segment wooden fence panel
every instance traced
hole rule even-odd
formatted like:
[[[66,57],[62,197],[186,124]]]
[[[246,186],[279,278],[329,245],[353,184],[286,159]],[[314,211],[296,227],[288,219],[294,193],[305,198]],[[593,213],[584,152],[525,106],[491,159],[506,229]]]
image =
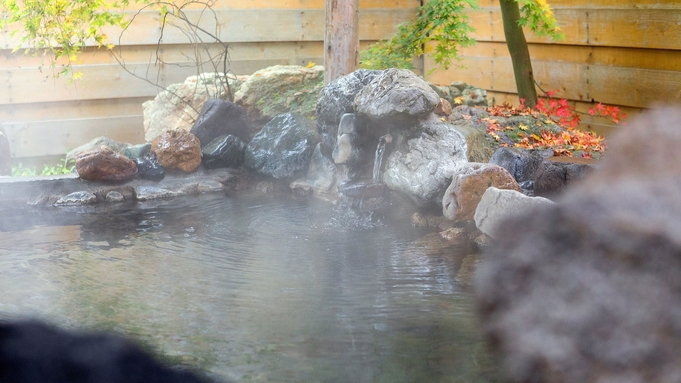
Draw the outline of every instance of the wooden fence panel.
[[[0,122],[10,138],[13,158],[63,154],[68,150],[101,135],[133,143],[143,142],[142,103],[158,94],[160,89],[123,71],[106,49],[88,48],[81,57],[82,63],[75,65],[73,70],[83,72],[83,79],[71,84],[68,80],[52,78],[50,68],[38,70],[44,57],[11,54],[12,39],[4,29],[0,34]],[[227,69],[236,74],[249,74],[272,65],[304,65],[311,61],[323,63],[324,0],[217,0],[215,7],[221,40],[229,43],[230,62]],[[161,37],[161,22],[158,13],[142,10],[124,36],[120,48],[127,67],[139,75],[146,76],[164,86],[180,82],[197,72],[191,59],[192,47],[182,32],[170,26],[164,31],[160,46],[155,46]],[[412,18],[420,0],[360,0],[360,36],[362,48],[376,40],[389,37],[396,30],[396,25]],[[198,7],[186,10],[190,18],[202,20],[202,26],[209,30],[216,28],[213,20]],[[117,44],[119,32],[112,29],[106,33]],[[167,65],[151,66],[157,54]],[[212,72],[216,69],[207,65],[201,69]],[[214,53],[222,47],[211,46],[210,50]],[[128,11],[130,15],[139,12],[139,8]]]

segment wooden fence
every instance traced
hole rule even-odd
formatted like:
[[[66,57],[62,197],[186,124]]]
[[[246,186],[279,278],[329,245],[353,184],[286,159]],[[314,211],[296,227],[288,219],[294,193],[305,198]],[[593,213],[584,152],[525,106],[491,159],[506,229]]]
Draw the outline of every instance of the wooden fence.
[[[7,30],[0,33],[0,82],[0,122],[8,135],[14,158],[54,155],[64,155],[66,151],[101,135],[128,142],[138,143],[144,141],[142,103],[156,95],[159,89],[126,73],[105,49],[89,48],[82,56],[82,62],[74,69],[83,73],[83,79],[71,83],[63,79],[54,80],[48,69],[38,70],[42,57],[28,57],[11,53],[11,39]],[[292,64],[305,65],[310,62],[323,63],[324,19],[324,0],[217,0],[213,7],[220,26],[220,39],[229,44],[231,61],[229,68],[234,74],[250,74],[265,67],[278,64]],[[161,37],[161,23],[158,13],[147,11],[141,13],[124,35],[122,53],[128,67],[136,73],[143,75],[150,71],[154,81],[158,80],[162,86],[181,82],[187,77],[196,74],[187,38],[178,28],[165,28],[158,53],[166,63],[177,64],[149,68],[149,61],[157,50],[157,43]],[[420,0],[360,0],[360,37],[363,46],[392,35],[396,25],[412,18],[420,4]],[[201,10],[189,11],[191,17],[198,18]],[[204,16],[203,22],[211,23],[213,18]],[[117,36],[117,31],[111,31],[110,36]],[[201,24],[209,30],[214,26]]]
[[[594,101],[618,106],[632,117],[643,109],[660,102],[681,103],[681,2],[674,0],[549,0],[558,21],[566,36],[565,40],[558,43],[527,33],[536,80],[544,90],[560,90],[557,96],[569,98],[579,111],[586,112]],[[516,90],[509,53],[504,41],[503,25],[497,0],[480,0],[481,9],[470,14],[478,44],[463,51],[463,67],[433,73],[428,79],[436,83],[447,84],[456,79],[485,88],[496,103],[509,102],[517,104]],[[592,130],[604,134],[616,129],[612,124],[585,115],[582,120]],[[433,68],[433,61],[426,59],[425,68],[426,73]]]
[[[679,100],[681,96],[681,2],[668,0],[549,0],[567,38],[559,44],[527,33],[536,79],[544,90],[558,89],[582,111],[586,111],[593,100],[618,106],[631,115],[659,101]],[[126,73],[105,49],[89,48],[75,69],[83,73],[83,79],[72,83],[62,79],[54,80],[48,70],[37,71],[42,58],[10,54],[11,39],[7,31],[0,31],[0,122],[10,138],[13,158],[63,154],[68,150],[102,134],[124,142],[143,142],[142,103],[159,93],[157,88]],[[217,0],[214,7],[220,28],[220,38],[230,44],[231,70],[237,74],[248,74],[274,64],[306,64],[310,61],[321,63],[323,55],[324,21],[324,0]],[[463,51],[463,67],[433,72],[428,79],[441,85],[460,80],[485,88],[496,103],[515,100],[515,87],[509,53],[504,42],[503,28],[497,0],[480,0],[481,9],[470,13],[478,45]],[[149,68],[150,59],[157,51],[157,43],[161,37],[160,20],[156,12],[142,12],[126,34],[121,49],[127,65],[138,74],[151,73],[163,85],[178,83],[196,72],[186,55],[191,45],[179,30],[165,29],[158,54],[168,63],[188,66],[169,65]],[[421,0],[360,0],[360,37],[363,46],[391,35],[398,24],[412,18]],[[592,120],[585,116],[584,120],[594,130],[604,133],[611,129],[610,124]],[[417,72],[428,73],[434,64],[427,57]]]

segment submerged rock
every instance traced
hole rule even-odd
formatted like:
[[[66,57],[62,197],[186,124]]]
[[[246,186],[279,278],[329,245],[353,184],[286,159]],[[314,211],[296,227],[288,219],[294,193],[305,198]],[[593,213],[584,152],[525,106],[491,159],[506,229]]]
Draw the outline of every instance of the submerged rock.
[[[202,149],[203,161],[204,166],[208,169],[227,167],[236,168],[240,166],[244,161],[244,157],[246,145],[242,140],[232,135],[225,135],[216,138]]]
[[[77,191],[60,198],[53,204],[56,206],[76,206],[81,205],[92,204],[97,202],[97,197],[93,193],[86,191]]]
[[[231,135],[237,137],[241,140],[246,142],[250,140],[249,129],[249,122],[245,110],[240,106],[228,101],[212,98],[205,102],[201,111],[198,119],[192,128],[190,132],[198,138],[203,148],[217,138],[227,135]]]
[[[277,116],[263,128],[246,147],[244,166],[264,174],[278,179],[302,177],[308,168],[311,155],[319,139],[315,126],[311,121],[302,116],[288,113]]]
[[[453,171],[453,177],[451,183],[445,192],[442,203],[443,207],[443,215],[451,220],[460,221],[473,219],[479,202],[487,189],[492,186],[501,189],[508,189],[520,192],[520,188],[512,176],[503,168],[497,165],[486,163],[475,163],[461,162]]]
[[[136,164],[139,172],[140,177],[145,179],[156,180],[162,180],[165,176],[165,169],[160,165],[156,156],[152,153],[147,153],[141,157],[134,160]]]
[[[200,143],[197,137],[188,132],[180,130],[172,130],[164,133],[159,136],[153,141],[151,151],[157,158],[160,165],[167,169],[179,169],[187,172],[191,172],[197,168],[201,162],[201,152]]]
[[[396,124],[404,124],[409,125],[419,118],[424,118],[435,109],[441,99],[435,91],[430,88],[426,82],[409,70],[397,69],[389,69],[382,72],[358,93],[353,103],[355,112],[374,121],[389,122]]]
[[[557,204],[549,205],[507,221],[498,227],[497,242],[481,263],[476,278],[476,292],[485,330],[503,361],[510,382],[676,382],[681,376],[681,199],[681,152],[678,148],[681,137],[681,110],[661,109],[644,115],[610,139],[608,154],[597,169],[578,185],[566,191]]]
[[[115,152],[110,148],[106,146],[101,147],[80,153],[76,158],[75,167],[80,178],[91,181],[124,181],[133,177],[138,171],[135,163],[121,154]]]

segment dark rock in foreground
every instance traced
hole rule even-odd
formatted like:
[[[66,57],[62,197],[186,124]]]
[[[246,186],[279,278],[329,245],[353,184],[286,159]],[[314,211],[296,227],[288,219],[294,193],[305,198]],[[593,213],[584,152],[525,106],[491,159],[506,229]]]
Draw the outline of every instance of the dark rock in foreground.
[[[205,381],[189,371],[180,371],[171,369],[158,362],[136,345],[120,337],[106,334],[75,334],[60,330],[35,321],[0,324],[0,377],[3,383],[139,383],[163,382],[170,383],[199,383]]]
[[[278,179],[295,178],[302,176],[307,171],[312,153],[319,139],[315,126],[311,121],[299,115],[287,113],[278,116],[264,126],[262,130],[257,134],[247,146],[245,156],[245,166],[258,172]]]
[[[207,145],[203,147],[202,152],[204,166],[209,169],[224,167],[238,168],[244,161],[244,157],[246,146],[244,142],[237,137],[232,135],[225,135],[216,138]]]
[[[554,205],[548,205],[506,222],[498,230],[498,242],[482,261],[477,277],[477,294],[485,330],[502,359],[510,382],[675,382],[681,380],[681,194],[681,152],[677,149],[681,138],[681,111],[659,110],[638,120],[610,141],[610,151],[597,170],[586,178],[583,183],[570,190]]]
[[[82,179],[90,181],[123,181],[132,178],[137,172],[137,168],[134,162],[121,154],[115,152],[110,148],[106,146],[101,147],[88,151],[80,153],[76,158],[75,168],[78,174]]]
[[[141,157],[135,158],[135,162],[137,166],[139,173],[140,177],[145,179],[156,180],[160,180],[164,178],[165,174],[165,169],[160,165],[156,156],[151,153],[147,153]]]
[[[198,119],[190,131],[200,140],[202,148],[218,137],[226,135],[230,135],[238,137],[241,141],[247,141],[250,139],[249,130],[249,123],[246,111],[240,106],[229,101],[211,98],[205,102],[201,111]]]

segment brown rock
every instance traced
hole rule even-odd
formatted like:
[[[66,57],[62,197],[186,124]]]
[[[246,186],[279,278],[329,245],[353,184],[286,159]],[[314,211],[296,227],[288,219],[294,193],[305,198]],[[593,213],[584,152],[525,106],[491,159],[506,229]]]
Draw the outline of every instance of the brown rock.
[[[473,219],[477,206],[486,190],[491,186],[501,189],[510,189],[520,192],[520,187],[510,173],[505,169],[497,165],[486,163],[467,163],[459,164],[454,170],[454,175],[451,183],[444,195],[443,202],[443,215],[449,219],[456,221],[460,221]]]
[[[124,156],[115,152],[107,146],[99,146],[101,147],[80,153],[76,158],[76,162],[75,166],[80,178],[91,181],[124,181],[134,176],[137,172],[136,164],[131,160]]]
[[[201,162],[201,149],[199,139],[191,133],[181,130],[171,130],[163,133],[152,142],[151,152],[157,156],[158,161],[161,166],[167,169],[179,169],[187,172],[191,172],[197,168]]]
[[[434,109],[435,114],[446,117],[452,114],[452,105],[445,99],[440,97],[440,101],[435,110]]]

